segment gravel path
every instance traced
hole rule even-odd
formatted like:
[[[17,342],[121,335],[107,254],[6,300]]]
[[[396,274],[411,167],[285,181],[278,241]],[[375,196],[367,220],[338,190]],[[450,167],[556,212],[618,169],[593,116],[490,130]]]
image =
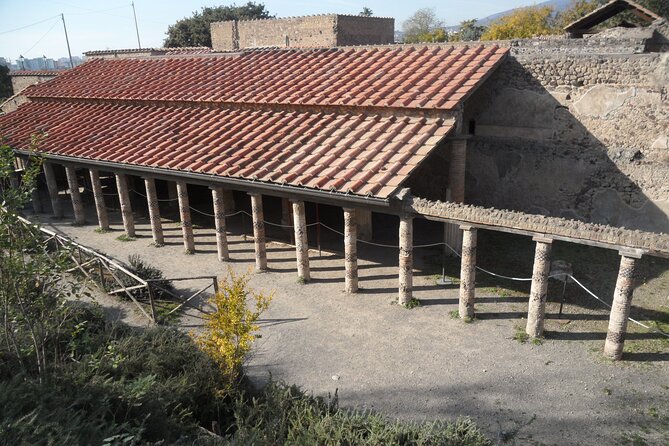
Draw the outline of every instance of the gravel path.
[[[262,336],[246,369],[250,377],[261,383],[271,374],[274,379],[294,383],[317,395],[338,392],[342,406],[371,408],[392,417],[419,419],[471,417],[495,440],[510,439],[505,444],[603,445],[608,444],[668,444],[669,376],[666,352],[643,362],[625,361],[615,363],[602,359],[604,331],[547,339],[542,345],[514,341],[515,326],[525,326],[521,316],[527,309],[525,297],[499,297],[487,289],[477,289],[477,321],[468,325],[448,315],[457,308],[457,285],[438,286],[432,273],[421,270],[421,263],[430,253],[416,255],[415,297],[421,300],[421,306],[410,311],[393,304],[397,290],[397,255],[393,250],[360,248],[360,294],[343,294],[343,260],[341,254],[310,251],[313,281],[306,285],[297,284],[294,248],[288,245],[274,242],[268,244],[269,273],[254,274],[250,284],[257,289],[276,290],[274,299],[262,322]],[[164,224],[167,246],[152,248],[147,217],[137,216],[138,240],[127,243],[115,239],[121,234],[118,215],[112,214],[115,231],[99,235],[91,225],[76,228],[67,221],[51,222],[46,215],[39,216],[45,225],[123,261],[131,254],[138,254],[169,276],[224,275],[228,266],[218,262],[213,228],[195,229],[197,254],[184,255],[180,227],[173,222]],[[241,274],[253,268],[253,243],[241,236],[230,236],[230,268]],[[196,327],[201,322],[193,311],[182,319],[183,326]],[[547,330],[560,332],[561,323],[548,319]],[[178,285],[193,290],[201,286],[201,281]],[[548,313],[557,313],[557,304],[549,303]],[[631,443],[639,434],[647,443]],[[606,311],[597,318],[605,325]]]

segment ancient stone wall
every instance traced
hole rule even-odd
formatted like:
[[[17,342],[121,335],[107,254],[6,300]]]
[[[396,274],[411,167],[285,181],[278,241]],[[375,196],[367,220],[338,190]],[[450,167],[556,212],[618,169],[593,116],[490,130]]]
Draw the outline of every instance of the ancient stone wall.
[[[51,79],[55,77],[55,75],[13,75],[9,74],[11,75],[12,86],[14,94],[18,93],[27,87],[31,85],[43,82]]]
[[[669,102],[667,96],[669,81],[669,53],[621,54],[547,53],[526,48],[515,52],[467,104],[464,124],[473,123],[475,136],[469,142],[467,173],[467,201],[475,204],[512,209],[659,232],[669,233]],[[587,39],[573,39],[587,46]]]
[[[249,48],[276,47],[331,47],[347,45],[378,44],[392,43],[394,38],[394,19],[330,14],[277,19],[217,22],[211,24],[212,46],[215,51],[228,51]]]

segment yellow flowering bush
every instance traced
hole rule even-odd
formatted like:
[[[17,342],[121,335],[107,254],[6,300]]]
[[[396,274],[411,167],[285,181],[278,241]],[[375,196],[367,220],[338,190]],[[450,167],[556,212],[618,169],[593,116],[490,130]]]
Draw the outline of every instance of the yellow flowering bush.
[[[205,352],[216,362],[225,378],[228,388],[221,391],[227,391],[239,376],[243,362],[257,336],[256,333],[259,329],[257,322],[263,311],[267,309],[274,293],[264,294],[248,289],[248,283],[250,279],[248,274],[237,276],[230,269],[229,276],[219,283],[219,291],[208,300],[214,306],[215,311],[205,316],[205,330],[203,334],[193,336],[200,348]]]

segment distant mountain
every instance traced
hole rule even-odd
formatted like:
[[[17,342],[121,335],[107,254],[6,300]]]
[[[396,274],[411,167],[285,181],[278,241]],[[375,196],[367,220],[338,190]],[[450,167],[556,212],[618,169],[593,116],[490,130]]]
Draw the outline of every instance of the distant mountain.
[[[547,6],[552,6],[556,13],[564,10],[571,4],[571,0],[549,0],[537,4],[536,6],[540,7]],[[478,20],[478,24],[484,25],[488,25],[495,20],[499,18],[514,12],[517,8],[497,13]]]

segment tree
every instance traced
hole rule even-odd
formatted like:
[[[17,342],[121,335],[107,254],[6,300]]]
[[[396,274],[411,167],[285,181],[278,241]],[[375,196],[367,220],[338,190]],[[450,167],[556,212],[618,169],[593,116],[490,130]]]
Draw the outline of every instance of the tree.
[[[363,7],[362,11],[359,14],[360,16],[369,17],[373,16],[373,11],[368,7]]]
[[[11,97],[13,93],[13,89],[10,76],[9,75],[9,68],[4,65],[0,65],[0,99]]]
[[[418,10],[408,19],[403,23],[404,41],[408,43],[442,41],[446,41],[446,35],[443,29],[443,21],[438,18],[433,8],[423,8]]]
[[[480,40],[482,35],[486,32],[487,28],[485,26],[477,24],[477,19],[473,19],[469,20],[461,21],[459,31],[453,35],[453,37],[449,40],[454,41],[476,41]]]
[[[164,47],[180,47],[203,46],[211,47],[211,37],[210,26],[212,22],[235,20],[262,19],[274,17],[265,9],[265,5],[261,3],[249,2],[242,6],[230,5],[232,6],[207,7],[203,7],[200,12],[194,11],[192,17],[179,20],[174,25],[170,25],[166,33],[167,37],[164,42]]]
[[[505,40],[517,38],[531,38],[537,36],[552,34],[556,34],[556,29],[553,18],[553,8],[549,6],[542,7],[536,6],[535,7],[519,8],[512,13],[495,20],[481,37],[481,40]]]

